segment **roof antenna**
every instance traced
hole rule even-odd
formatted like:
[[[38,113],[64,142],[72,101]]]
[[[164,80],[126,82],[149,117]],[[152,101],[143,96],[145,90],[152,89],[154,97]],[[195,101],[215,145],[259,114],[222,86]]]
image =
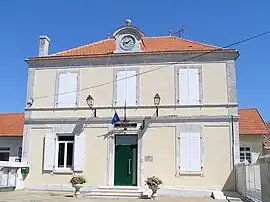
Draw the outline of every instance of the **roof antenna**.
[[[177,34],[179,38],[180,36],[180,39],[183,35],[183,34],[186,30],[184,26],[185,25],[181,25],[180,30],[172,34],[172,36],[176,35]]]

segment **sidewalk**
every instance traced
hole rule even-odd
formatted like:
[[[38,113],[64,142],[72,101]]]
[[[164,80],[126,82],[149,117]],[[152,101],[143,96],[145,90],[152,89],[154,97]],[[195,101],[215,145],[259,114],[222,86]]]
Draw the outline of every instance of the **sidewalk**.
[[[57,202],[64,201],[66,202],[79,201],[104,202],[112,202],[117,201],[121,202],[128,201],[152,201],[148,199],[111,199],[97,198],[99,199],[94,198],[84,197],[83,193],[81,198],[73,198],[72,193],[57,192],[53,192],[35,191],[21,190],[23,191],[4,192],[0,192],[0,202],[7,202],[11,201],[22,202],[50,202],[48,201],[54,202],[59,201]],[[159,198],[154,201],[164,202],[168,202],[166,201],[173,202],[212,202],[217,201],[215,200],[207,197],[201,198],[195,197],[197,198],[184,197],[162,196],[159,197]],[[218,200],[220,202],[227,202],[227,200]]]

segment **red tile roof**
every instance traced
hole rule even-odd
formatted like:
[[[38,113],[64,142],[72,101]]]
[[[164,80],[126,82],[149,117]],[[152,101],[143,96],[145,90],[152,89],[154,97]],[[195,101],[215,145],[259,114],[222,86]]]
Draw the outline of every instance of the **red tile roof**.
[[[242,135],[250,135],[269,134],[269,131],[267,127],[258,110],[254,108],[249,108],[251,109],[239,109],[239,134]]]
[[[180,51],[183,50],[187,51],[194,50],[198,51],[203,50],[209,50],[218,49],[218,47],[204,44],[188,40],[181,38],[171,36],[168,36],[164,37],[146,37],[142,38],[141,47],[142,50],[147,53],[152,52]],[[50,55],[53,56],[70,56],[80,55],[103,54],[112,54],[116,47],[115,46],[115,40],[113,39],[106,39],[97,42],[91,43],[87,45],[82,46]]]
[[[2,113],[4,114],[0,114],[0,136],[21,136],[23,135],[24,121],[24,114],[22,113]]]

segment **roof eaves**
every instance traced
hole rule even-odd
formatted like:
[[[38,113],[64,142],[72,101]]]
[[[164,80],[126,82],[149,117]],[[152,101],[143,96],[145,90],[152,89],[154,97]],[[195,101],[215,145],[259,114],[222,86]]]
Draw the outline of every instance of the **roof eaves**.
[[[240,52],[234,49],[219,49],[217,50],[183,50],[163,51],[146,52],[130,53],[120,53],[100,54],[94,54],[74,55],[67,55],[63,56],[55,55],[51,55],[40,57],[30,57],[24,60],[27,62],[29,61],[40,60],[52,60],[57,59],[84,58],[93,58],[108,57],[127,56],[132,56],[147,55],[151,55],[170,54],[190,54],[205,53],[209,52],[209,54],[212,53],[216,52],[219,53],[227,53],[232,52],[230,53],[235,53],[238,55],[235,57],[238,57]]]

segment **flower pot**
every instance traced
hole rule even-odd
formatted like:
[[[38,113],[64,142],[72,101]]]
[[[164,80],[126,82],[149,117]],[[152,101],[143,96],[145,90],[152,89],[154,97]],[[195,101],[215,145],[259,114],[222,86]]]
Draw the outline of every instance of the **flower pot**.
[[[83,186],[83,184],[73,184],[72,187],[74,187],[75,190],[74,195],[76,198],[80,197],[80,190]]]
[[[153,190],[152,191],[151,197],[152,199],[156,199],[158,195],[157,196],[157,191],[161,188],[158,186],[159,187],[155,186],[148,185],[149,189]]]

